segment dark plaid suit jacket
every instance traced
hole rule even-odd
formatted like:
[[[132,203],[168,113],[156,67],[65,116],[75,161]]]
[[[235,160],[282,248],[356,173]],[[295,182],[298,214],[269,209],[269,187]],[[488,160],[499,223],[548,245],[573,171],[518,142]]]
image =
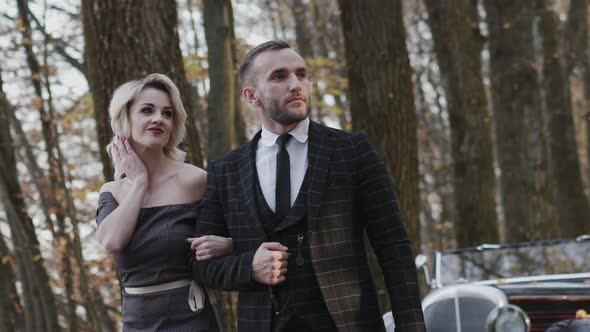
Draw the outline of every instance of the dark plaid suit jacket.
[[[365,230],[382,268],[396,323],[396,331],[425,331],[415,268],[408,238],[402,223],[396,197],[383,162],[369,144],[366,134],[351,134],[312,122],[309,129],[308,166],[308,234],[312,264],[327,307],[339,331],[382,331],[383,324],[378,307],[376,294],[365,255],[363,229]],[[193,260],[193,272],[196,279],[208,287],[239,291],[238,328],[242,331],[271,331],[271,305],[268,286],[259,285],[251,279],[251,267],[254,253],[266,239],[256,207],[254,190],[255,172],[255,153],[260,131],[252,141],[228,154],[222,160],[212,163],[208,170],[208,182],[196,228],[197,235],[217,234],[232,237],[235,254],[201,262]],[[274,176],[274,174],[261,174],[258,176]]]

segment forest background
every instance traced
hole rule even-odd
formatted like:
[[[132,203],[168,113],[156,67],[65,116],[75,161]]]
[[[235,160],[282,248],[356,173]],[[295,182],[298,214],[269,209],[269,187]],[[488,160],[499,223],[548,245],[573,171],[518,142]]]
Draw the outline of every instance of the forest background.
[[[400,207],[416,253],[490,243],[573,237],[590,233],[590,141],[590,61],[587,0],[274,0],[134,0],[4,0],[0,12],[0,331],[117,331],[121,316],[120,289],[112,259],[93,238],[98,190],[113,174],[104,148],[111,137],[107,108],[113,89],[126,81],[157,71],[171,76],[179,87],[188,112],[187,161],[201,167],[248,140],[258,129],[257,116],[242,103],[235,70],[249,48],[270,38],[289,41],[309,63],[313,85],[311,119],[334,127],[366,133],[385,161],[400,197]],[[235,330],[236,294],[220,293],[226,330]],[[383,311],[389,308],[381,280],[377,281]]]

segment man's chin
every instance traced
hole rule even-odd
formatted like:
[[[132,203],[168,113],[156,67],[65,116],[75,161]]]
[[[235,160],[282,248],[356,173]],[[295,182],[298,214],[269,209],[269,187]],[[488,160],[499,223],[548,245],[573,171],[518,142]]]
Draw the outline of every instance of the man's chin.
[[[283,126],[290,126],[304,120],[308,117],[309,112],[300,112],[302,113],[292,114],[288,118],[283,118],[275,119],[275,121]]]

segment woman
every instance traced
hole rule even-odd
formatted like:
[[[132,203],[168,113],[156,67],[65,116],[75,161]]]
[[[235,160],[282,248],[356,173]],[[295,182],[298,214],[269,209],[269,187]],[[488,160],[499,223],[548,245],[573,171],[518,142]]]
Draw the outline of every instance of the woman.
[[[177,148],[184,137],[186,116],[177,87],[167,76],[152,73],[143,79],[125,83],[114,92],[109,108],[112,128],[115,136],[107,147],[115,170],[115,181],[104,184],[100,190],[96,237],[104,248],[115,255],[115,260],[124,290],[123,309],[123,331],[207,331],[216,330],[218,326],[204,292],[198,285],[191,281],[191,270],[188,263],[191,252],[189,237],[193,235],[198,203],[206,187],[206,171],[183,162],[185,154]],[[197,250],[197,259],[204,259],[230,253],[232,249],[231,239],[208,236],[199,240],[199,244],[207,250]]]

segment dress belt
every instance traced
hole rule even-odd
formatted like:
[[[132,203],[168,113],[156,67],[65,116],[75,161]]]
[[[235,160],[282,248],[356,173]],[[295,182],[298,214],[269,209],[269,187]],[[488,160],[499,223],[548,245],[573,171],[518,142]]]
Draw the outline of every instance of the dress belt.
[[[203,290],[195,281],[187,279],[175,281],[162,284],[149,286],[139,287],[125,287],[125,292],[129,294],[144,294],[173,289],[183,287],[190,284],[189,292],[188,297],[188,302],[190,307],[192,311],[197,313],[202,311],[204,307],[204,294]]]

